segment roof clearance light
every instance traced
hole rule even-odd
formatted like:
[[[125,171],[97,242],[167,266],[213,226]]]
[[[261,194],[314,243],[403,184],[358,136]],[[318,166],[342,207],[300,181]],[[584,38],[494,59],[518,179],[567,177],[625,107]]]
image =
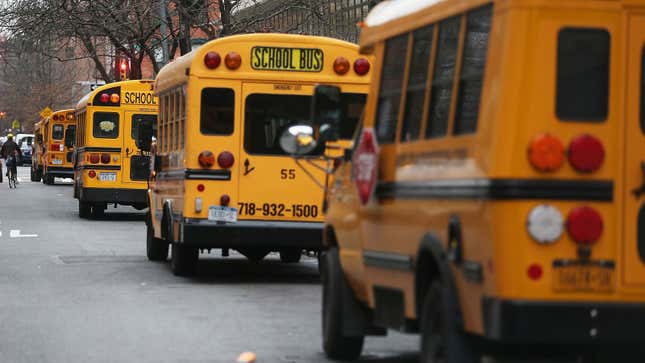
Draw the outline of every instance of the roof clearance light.
[[[587,206],[583,206],[573,209],[569,214],[567,220],[567,228],[571,237],[576,243],[588,245],[595,243],[600,237],[603,231],[603,219],[599,212],[592,208]]]
[[[73,120],[74,118],[74,114],[72,113],[68,113],[67,116],[67,120]]]
[[[110,96],[106,93],[102,93],[104,94],[101,94],[100,98],[100,102],[103,103],[108,103],[110,99]]]
[[[605,153],[604,147],[600,140],[593,136],[584,134],[573,139],[569,147],[569,161],[574,168],[579,172],[588,173],[597,171],[602,165],[604,161]]]
[[[360,76],[363,76],[369,73],[371,65],[370,64],[368,60],[364,58],[358,58],[354,63],[354,72]]]
[[[236,70],[241,66],[242,60],[240,54],[239,54],[235,52],[230,52],[226,55],[225,60],[225,64],[228,69],[232,70]]]
[[[117,94],[115,93],[110,95],[110,102],[115,104],[119,102],[120,98],[121,97]]]
[[[550,244],[556,242],[562,234],[564,229],[564,218],[558,209],[552,206],[544,204],[546,205],[540,205],[532,209],[527,218],[527,228],[530,235],[535,241],[541,244]]]
[[[59,120],[58,119],[58,115],[53,115],[52,119],[55,121]]]
[[[348,72],[350,68],[350,64],[348,60],[346,58],[342,57],[337,57],[333,64],[333,68],[335,72],[339,75],[344,75]]]
[[[215,163],[215,158],[214,154],[210,151],[204,151],[199,154],[198,159],[199,164],[204,168],[208,168],[212,167]]]
[[[540,134],[531,141],[528,152],[529,160],[532,165],[538,170],[544,172],[554,171],[560,168],[564,162],[564,147],[561,141],[555,136],[548,134]]]
[[[204,63],[207,68],[211,69],[215,69],[219,66],[221,62],[221,58],[219,54],[219,53],[211,51],[211,52],[206,53],[205,57],[204,58]]]

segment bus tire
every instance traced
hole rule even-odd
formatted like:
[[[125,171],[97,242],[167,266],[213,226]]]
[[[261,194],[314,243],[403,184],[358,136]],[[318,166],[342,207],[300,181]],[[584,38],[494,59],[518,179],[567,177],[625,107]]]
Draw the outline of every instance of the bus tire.
[[[171,250],[171,259],[170,264],[171,270],[175,276],[189,276],[193,273],[199,258],[199,251],[195,248],[179,244],[180,243],[173,243]]]
[[[84,219],[88,219],[91,215],[91,204],[88,202],[84,202],[86,201],[79,200],[78,205],[78,209],[79,217]]]
[[[355,299],[352,292],[345,279],[340,262],[338,248],[331,248],[324,253],[322,260],[322,278],[323,292],[322,311],[323,349],[328,358],[336,360],[354,360],[360,357],[364,342],[365,333],[356,333],[349,336],[346,333],[343,325],[346,324],[343,314],[343,309],[346,309],[344,302],[343,294],[350,293],[352,296],[348,298]]]
[[[146,242],[146,246],[147,258],[151,261],[159,262],[167,260],[169,250],[169,246],[168,242],[162,239],[154,237],[154,229],[149,216],[146,224],[147,230]]]
[[[302,253],[301,249],[287,249],[279,251],[281,261],[285,263],[296,263],[300,262],[302,254]]]
[[[467,335],[463,329],[458,311],[459,307],[450,290],[439,278],[433,281],[427,291],[423,306],[420,324],[421,330],[421,363],[451,362],[464,363],[479,363],[482,359],[475,351],[471,337]]]
[[[30,168],[30,180],[33,182],[39,181],[36,178],[36,170],[35,172],[33,168],[34,167]]]
[[[53,175],[49,174],[48,174],[45,176],[47,180],[47,182],[46,184],[50,185],[54,185],[55,183],[55,179]]]

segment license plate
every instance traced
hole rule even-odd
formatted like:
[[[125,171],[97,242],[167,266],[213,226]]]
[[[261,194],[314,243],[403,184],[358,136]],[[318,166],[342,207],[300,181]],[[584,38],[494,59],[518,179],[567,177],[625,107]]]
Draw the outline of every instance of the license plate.
[[[591,261],[569,260],[557,260],[553,262],[554,274],[554,290],[565,292],[569,291],[592,292],[610,292],[614,290],[615,283],[614,268],[614,263],[610,261]]]
[[[251,52],[251,65],[253,69],[260,70],[285,71],[314,72],[322,72],[324,61],[324,53],[321,49],[311,48],[289,48],[273,47],[255,46]]]
[[[107,173],[99,173],[99,180],[102,181],[116,181],[116,173],[109,172]]]
[[[208,214],[208,220],[215,221],[232,223],[237,222],[237,209],[228,207],[216,206],[210,206]]]
[[[53,159],[52,162],[52,164],[56,165],[60,165],[64,163],[63,162],[61,159]]]

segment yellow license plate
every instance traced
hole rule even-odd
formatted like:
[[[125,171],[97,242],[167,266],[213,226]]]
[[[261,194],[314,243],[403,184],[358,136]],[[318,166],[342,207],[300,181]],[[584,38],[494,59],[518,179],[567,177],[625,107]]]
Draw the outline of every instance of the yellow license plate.
[[[614,266],[613,262],[599,261],[571,261],[559,260],[554,262],[553,266],[554,272],[554,290],[565,292],[609,292],[614,290],[615,283]]]
[[[321,49],[311,48],[291,48],[269,47],[257,46],[252,48],[251,53],[251,65],[253,69],[260,70],[283,71],[306,72],[322,72],[324,61],[324,53]]]

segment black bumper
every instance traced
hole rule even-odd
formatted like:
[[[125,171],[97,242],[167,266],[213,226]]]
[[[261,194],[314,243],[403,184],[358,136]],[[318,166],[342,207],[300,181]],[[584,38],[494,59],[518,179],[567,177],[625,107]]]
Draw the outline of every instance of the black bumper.
[[[147,191],[144,189],[114,189],[92,188],[80,188],[78,195],[78,200],[95,203],[114,203],[126,205],[143,204],[147,204]]]
[[[645,322],[645,304],[613,304],[599,303],[518,301],[483,298],[482,306],[485,334],[487,339],[507,343],[541,343],[574,344],[597,343],[645,343],[645,337],[642,333]]]
[[[69,167],[47,167],[47,173],[55,177],[66,178],[73,178],[74,173],[73,168]]]
[[[274,249],[294,247],[305,249],[318,250],[322,248],[322,237],[323,223],[315,222],[305,222],[239,221],[233,224],[225,224],[207,223],[206,221],[186,219],[179,226],[180,241],[185,244],[202,248],[230,248],[234,249],[247,247],[265,247],[269,249]]]

